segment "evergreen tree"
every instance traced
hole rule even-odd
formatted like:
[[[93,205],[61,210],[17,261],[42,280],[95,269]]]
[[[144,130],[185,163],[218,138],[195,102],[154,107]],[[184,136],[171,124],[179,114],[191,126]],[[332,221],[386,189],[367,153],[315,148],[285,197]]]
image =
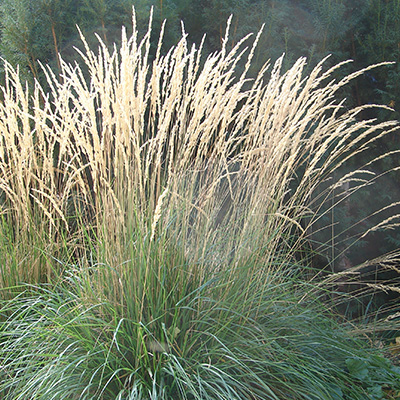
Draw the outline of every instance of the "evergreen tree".
[[[1,48],[2,56],[9,62],[15,66],[19,65],[22,78],[30,80],[39,78],[39,67],[36,60],[40,59],[45,61],[49,59],[50,54],[49,49],[50,49],[48,37],[45,33],[47,29],[43,25],[47,23],[41,17],[41,10],[40,3],[36,0],[3,0],[0,6],[0,15],[2,31],[1,36]]]
[[[400,69],[398,65],[400,58],[400,0],[387,1],[381,0],[369,0],[367,3],[368,7],[364,10],[362,22],[356,36],[356,43],[357,55],[360,63],[364,65],[388,61],[396,62],[396,64],[386,68],[382,68],[366,76],[364,81],[365,95],[384,103],[395,109],[396,113],[395,118],[400,119]],[[388,111],[380,117],[385,118],[389,118]],[[390,114],[390,118],[395,117]]]
[[[45,64],[51,64],[53,68],[57,66],[59,71],[60,66],[57,54],[61,51],[63,42],[71,36],[72,29],[75,30],[77,2],[71,0],[4,0],[1,4],[0,22],[2,27],[1,38],[1,51],[4,58],[14,66],[19,65],[21,77],[30,81],[34,78],[41,80],[42,72],[38,62]]]
[[[37,0],[41,13],[47,24],[46,36],[51,33],[51,38],[53,46],[53,52],[58,70],[61,68],[58,55],[62,47],[63,42],[69,38],[72,34],[72,29],[76,30],[75,25],[77,22],[77,18],[76,13],[80,3],[73,0]]]

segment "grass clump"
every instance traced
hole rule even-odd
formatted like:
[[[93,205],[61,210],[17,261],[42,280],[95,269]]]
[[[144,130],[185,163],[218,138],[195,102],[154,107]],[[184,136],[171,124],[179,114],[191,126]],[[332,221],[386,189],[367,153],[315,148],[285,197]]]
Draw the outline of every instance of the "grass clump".
[[[17,73],[6,63],[7,78],[0,118],[2,141],[0,157],[4,241],[1,248],[7,260],[0,272],[3,296],[0,311],[0,395],[6,399],[351,399],[382,398],[397,386],[399,371],[358,338],[332,318],[320,299],[323,286],[312,281],[302,254],[312,226],[322,216],[314,206],[342,185],[352,183],[352,192],[368,184],[366,166],[328,184],[322,194],[316,190],[348,161],[366,150],[379,138],[397,129],[397,123],[356,119],[366,107],[347,110],[334,95],[362,70],[337,82],[331,77],[340,65],[323,72],[323,62],[304,78],[305,59],[299,59],[289,71],[281,72],[282,58],[275,63],[266,81],[267,63],[254,80],[247,78],[258,36],[249,49],[244,48],[248,36],[228,52],[228,30],[221,50],[201,60],[201,48],[189,47],[185,31],[180,42],[163,56],[161,52],[162,33],[155,54],[151,55],[150,31],[139,41],[134,21],[133,36],[129,40],[123,30],[121,48],[110,51],[101,41],[97,55],[86,46],[82,65],[61,63],[63,73],[58,77],[44,67],[50,89],[48,94],[37,84],[31,93],[20,85]],[[396,226],[397,214],[376,224],[371,230]],[[245,67],[238,74],[238,66],[243,59]]]
[[[2,385],[6,399],[42,398],[67,399],[75,398],[90,399],[344,399],[383,398],[367,396],[374,391],[380,390],[382,394],[393,389],[400,376],[400,370],[371,350],[366,352],[364,343],[349,336],[345,329],[324,314],[324,309],[317,303],[301,303],[293,286],[298,285],[298,280],[281,274],[275,275],[266,283],[264,291],[245,292],[220,276],[191,291],[187,288],[187,294],[177,302],[174,284],[166,294],[167,281],[148,286],[149,298],[141,301],[147,309],[139,310],[140,305],[136,299],[120,299],[127,304],[114,304],[105,297],[102,301],[88,300],[90,278],[77,274],[70,276],[69,285],[50,289],[33,289],[26,295],[9,304],[13,311],[12,317],[2,326],[6,342],[2,346],[1,359],[5,376]],[[158,302],[157,293],[162,297],[162,304]],[[360,375],[369,373],[368,380]],[[166,265],[169,272],[173,267]]]

